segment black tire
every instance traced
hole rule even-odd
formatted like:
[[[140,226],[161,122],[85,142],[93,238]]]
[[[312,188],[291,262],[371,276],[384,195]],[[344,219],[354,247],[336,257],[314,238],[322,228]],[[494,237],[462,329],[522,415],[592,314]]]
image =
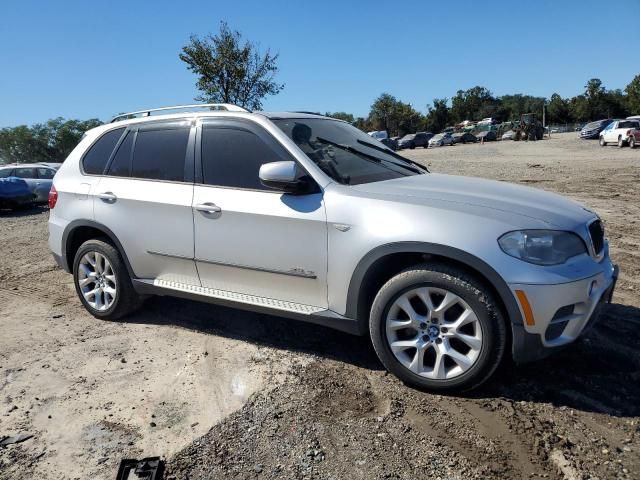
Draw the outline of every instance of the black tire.
[[[501,362],[506,348],[507,340],[506,326],[501,312],[489,289],[480,281],[465,271],[442,264],[421,264],[405,270],[389,280],[380,290],[374,300],[370,315],[370,334],[375,351],[385,368],[406,384],[421,390],[436,392],[456,392],[467,391],[478,387],[492,375]],[[479,356],[468,370],[456,377],[442,380],[426,378],[411,371],[400,363],[391,350],[387,338],[385,325],[387,313],[397,298],[404,293],[419,286],[428,286],[448,290],[464,300],[475,313],[482,330],[482,344]]]
[[[618,142],[618,144],[617,142],[619,148],[623,148],[625,146],[625,142],[621,135],[620,137],[619,135]]]
[[[108,320],[117,320],[127,315],[132,313],[142,305],[142,298],[138,295],[134,289],[127,269],[117,249],[103,239],[92,239],[83,243],[77,251],[74,259],[73,268],[74,285],[78,296],[84,307],[96,318]],[[98,311],[89,304],[82,293],[78,276],[79,265],[83,256],[92,251],[97,252],[105,256],[111,265],[116,278],[116,289],[117,293],[112,305],[107,309],[102,311]]]
[[[629,145],[630,149],[634,149],[636,146],[635,136],[631,136],[629,140]]]
[[[410,149],[415,149],[416,147],[417,146],[413,143],[412,142],[409,146]]]
[[[599,142],[600,146],[604,147],[604,146],[608,145],[607,144],[604,140],[603,136],[602,136],[599,137]]]

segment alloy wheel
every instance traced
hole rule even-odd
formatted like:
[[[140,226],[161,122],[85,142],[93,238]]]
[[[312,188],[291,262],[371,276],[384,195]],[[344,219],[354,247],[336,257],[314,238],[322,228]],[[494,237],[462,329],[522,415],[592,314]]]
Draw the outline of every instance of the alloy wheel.
[[[83,296],[89,306],[95,310],[100,311],[108,310],[112,306],[116,299],[117,295],[117,282],[115,273],[111,264],[106,256],[96,251],[89,251],[82,257],[78,266],[77,281]]]
[[[388,310],[385,327],[387,341],[392,353],[401,364],[415,374],[428,378],[442,380],[454,378],[469,370],[475,363],[479,356],[483,345],[483,338],[481,324],[472,308],[461,297],[446,289],[423,286],[405,292],[396,299]]]

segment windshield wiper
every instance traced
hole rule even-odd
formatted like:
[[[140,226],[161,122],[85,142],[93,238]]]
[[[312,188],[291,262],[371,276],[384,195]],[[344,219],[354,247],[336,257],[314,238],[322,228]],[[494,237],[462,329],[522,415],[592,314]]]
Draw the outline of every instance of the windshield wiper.
[[[383,162],[387,162],[398,167],[406,169],[415,173],[419,173],[421,172],[412,167],[408,165],[399,164],[395,162],[388,160],[382,159],[373,155],[367,153],[353,147],[349,145],[339,144],[326,139],[320,137],[316,137],[316,140],[322,143],[326,143],[341,149],[357,155],[374,162],[379,164],[383,164]]]
[[[372,143],[368,142],[358,139],[357,142],[368,147],[382,152],[392,156],[403,161],[411,164],[417,166],[421,170],[430,173],[428,169],[424,166],[412,160],[406,158],[400,155],[393,151],[379,146]],[[396,165],[399,165],[394,162],[390,162]],[[398,166],[404,166],[403,164]],[[412,171],[416,171],[413,168]]]

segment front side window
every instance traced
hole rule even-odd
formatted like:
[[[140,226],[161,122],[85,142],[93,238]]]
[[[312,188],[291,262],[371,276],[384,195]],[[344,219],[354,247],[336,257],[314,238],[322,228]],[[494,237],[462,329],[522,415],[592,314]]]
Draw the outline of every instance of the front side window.
[[[138,131],[133,154],[131,170],[131,177],[147,179],[171,181],[184,181],[185,160],[190,128],[179,128],[143,130]]]
[[[106,165],[113,151],[125,128],[124,127],[112,130],[106,133],[94,143],[84,157],[82,162],[83,168],[85,173],[91,175],[99,175],[103,174]]]
[[[259,170],[262,164],[283,160],[280,156],[256,134],[244,129],[223,127],[204,127],[202,133],[202,140],[201,145],[203,177],[204,183],[210,185],[259,190],[272,190],[261,184],[259,177]]]
[[[331,119],[317,118],[299,118],[295,119],[275,119],[271,120],[296,143],[298,147],[330,177],[341,184],[352,185],[373,182],[426,173],[425,169],[397,154],[380,143],[373,140],[370,136],[347,123]]]
[[[0,178],[6,178],[10,176],[13,170],[14,169],[9,168],[7,169],[1,169],[0,172]]]

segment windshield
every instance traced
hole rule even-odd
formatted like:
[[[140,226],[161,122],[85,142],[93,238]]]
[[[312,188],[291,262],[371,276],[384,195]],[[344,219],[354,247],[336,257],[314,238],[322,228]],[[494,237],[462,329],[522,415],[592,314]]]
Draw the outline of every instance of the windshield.
[[[368,135],[347,123],[330,119],[312,118],[300,118],[296,119],[272,119],[273,123],[297,144],[300,149],[330,177],[341,184],[352,185],[373,182],[426,173],[425,168],[397,154],[382,144],[375,141]]]
[[[438,134],[433,137],[433,140],[438,140],[443,138],[444,136],[444,134]]]
[[[408,134],[401,138],[401,140],[410,140],[414,139],[416,135],[414,134]]]

